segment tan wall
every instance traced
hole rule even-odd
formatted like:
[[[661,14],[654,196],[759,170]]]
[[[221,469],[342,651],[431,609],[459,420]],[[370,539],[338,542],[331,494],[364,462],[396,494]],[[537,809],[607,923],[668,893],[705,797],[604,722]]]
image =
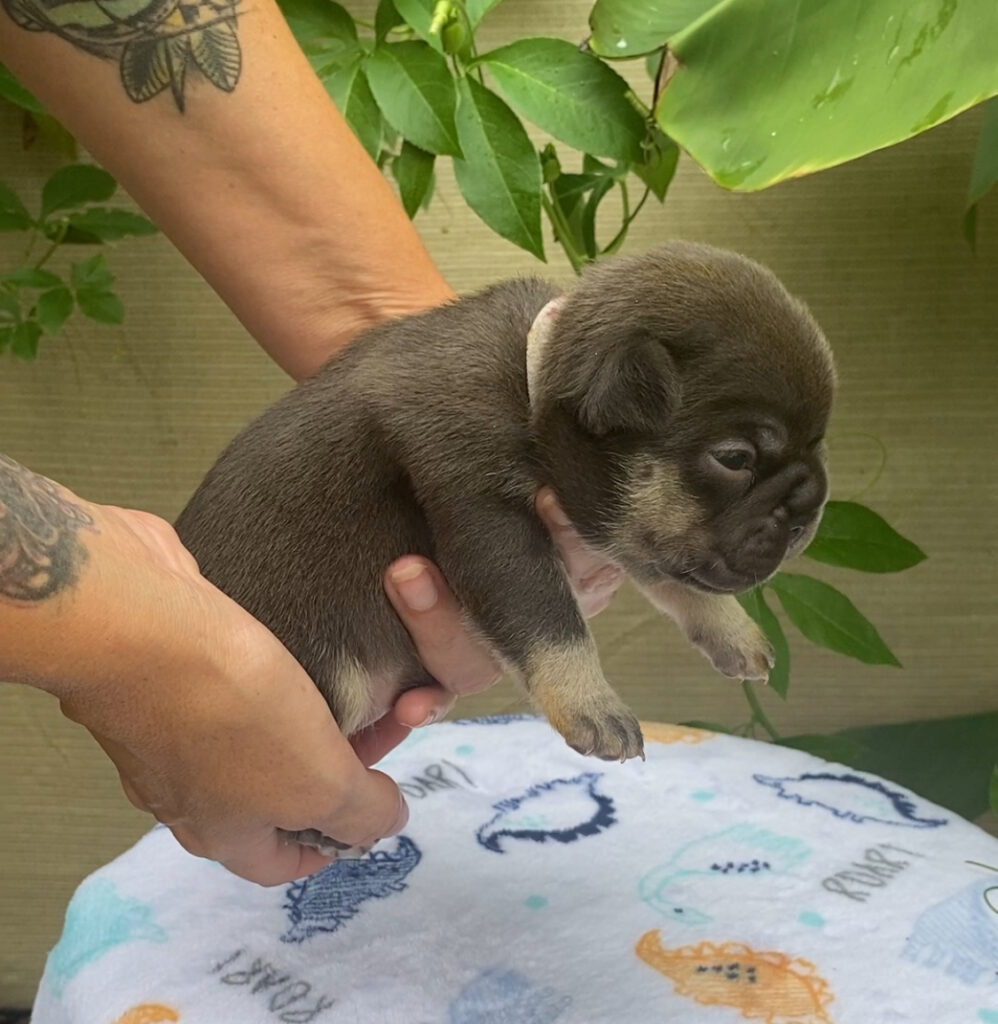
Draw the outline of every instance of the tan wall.
[[[643,213],[627,244],[636,250],[670,236],[698,239],[735,248],[766,262],[809,302],[836,348],[842,387],[830,441],[834,495],[853,497],[869,483],[879,461],[876,437],[890,452],[885,471],[863,497],[931,556],[925,564],[900,576],[866,577],[802,565],[846,589],[875,622],[906,668],[871,668],[794,642],[791,700],[766,702],[778,726],[794,732],[998,707],[994,663],[998,625],[994,513],[998,496],[998,420],[993,392],[998,378],[998,206],[994,201],[981,217],[982,252],[972,257],[958,231],[977,120],[972,114],[892,151],[755,196],[726,195],[686,160],[665,206]],[[0,358],[0,449],[89,497],[173,516],[221,446],[247,419],[285,388],[284,380],[207,288],[163,239],[123,243],[111,258],[129,314],[121,330],[75,323],[30,366]],[[66,900],[81,877],[132,842],[149,824],[121,798],[115,774],[86,734],[61,719],[54,701],[26,690],[0,686],[0,1003],[30,999],[46,951],[58,935]],[[645,719],[713,718],[735,723],[745,717],[737,687],[721,679],[633,594],[624,592],[596,626],[608,674],[634,708]],[[450,280],[462,291],[537,266],[529,256],[496,239],[467,211],[445,172],[432,208],[418,226]],[[531,32],[583,36],[586,3],[506,1],[493,21],[495,35],[509,39],[530,10]],[[34,195],[53,160],[16,152],[17,117],[2,111],[0,176]],[[466,704],[466,710],[511,709],[518,698],[502,688]],[[553,258],[549,274],[566,279],[566,264]],[[0,260],[14,252],[0,235]]]

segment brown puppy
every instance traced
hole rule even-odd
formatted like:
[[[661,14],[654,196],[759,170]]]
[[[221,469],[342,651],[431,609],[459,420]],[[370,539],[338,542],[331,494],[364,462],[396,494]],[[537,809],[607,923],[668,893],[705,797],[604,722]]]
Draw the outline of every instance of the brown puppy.
[[[639,724],[603,677],[595,646],[532,501],[539,486],[549,484],[584,540],[618,564],[727,676],[764,678],[773,656],[762,634],[731,595],[767,578],[812,537],[827,493],[822,442],[833,398],[834,372],[828,344],[809,313],[768,270],[737,255],[700,245],[671,243],[639,257],[612,259],[594,268],[566,296],[539,280],[511,280],[442,308],[374,328],[248,426],[218,459],[176,524],[205,575],[278,635],[323,692],[343,732],[350,734],[384,714],[401,690],[430,681],[381,588],[388,563],[405,554],[420,554],[438,563],[476,630],[523,683],[531,698],[573,748],[610,760],[642,754]]]

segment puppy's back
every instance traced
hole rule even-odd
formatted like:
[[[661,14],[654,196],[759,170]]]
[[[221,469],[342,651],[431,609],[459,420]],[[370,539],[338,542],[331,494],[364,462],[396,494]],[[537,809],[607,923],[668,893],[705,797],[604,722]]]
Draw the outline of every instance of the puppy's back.
[[[378,691],[376,704],[389,703],[399,688],[429,682],[409,638],[384,595],[382,577],[389,563],[407,553],[434,559],[433,532],[422,508],[428,497],[445,502],[449,493],[489,488],[511,496],[530,493],[535,484],[529,470],[525,373],[525,338],[534,316],[556,291],[538,281],[512,281],[428,313],[387,323],[361,336],[314,377],[291,391],[238,435],[214,465],[175,524],[180,538],[197,559],[203,574],[271,630],[286,645],[327,697],[342,727],[349,732],[382,708],[359,708],[343,688],[369,682]]]

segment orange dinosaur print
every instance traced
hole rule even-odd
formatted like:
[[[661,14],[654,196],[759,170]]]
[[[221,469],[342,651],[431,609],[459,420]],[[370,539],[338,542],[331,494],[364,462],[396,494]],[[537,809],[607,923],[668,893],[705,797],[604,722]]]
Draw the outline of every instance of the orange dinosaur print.
[[[180,1020],[180,1015],[172,1008],[159,1004],[143,1004],[132,1008],[116,1020],[113,1024],[161,1024],[161,1022],[176,1022]]]
[[[641,730],[645,740],[666,744],[698,744],[715,736],[712,732],[673,724],[653,722],[640,722]]]
[[[708,942],[670,950],[663,949],[659,931],[650,931],[641,937],[636,947],[638,957],[671,980],[678,994],[693,999],[702,1005],[728,1006],[739,1010],[745,1019],[764,1021],[768,1024],[834,1024],[825,1012],[833,997],[826,982],[817,975],[814,965],[804,959],[792,959],[779,952],[757,952],[742,944],[728,943],[717,945]]]

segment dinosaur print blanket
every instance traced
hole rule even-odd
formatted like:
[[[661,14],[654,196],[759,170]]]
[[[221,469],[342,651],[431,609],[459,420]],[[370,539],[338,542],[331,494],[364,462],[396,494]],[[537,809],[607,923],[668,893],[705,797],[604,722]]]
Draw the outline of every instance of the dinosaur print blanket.
[[[382,842],[362,860],[336,862],[313,876],[276,889],[260,889],[184,852],[162,827],[82,883],[67,909],[64,932],[49,957],[32,1019],[39,1024],[546,1024],[998,1024],[998,872],[998,842],[966,821],[889,782],[792,750],[675,726],[647,725],[647,762],[607,764],[577,755],[540,718],[508,716],[440,725],[416,732],[382,764],[406,792],[413,813],[404,834]]]

